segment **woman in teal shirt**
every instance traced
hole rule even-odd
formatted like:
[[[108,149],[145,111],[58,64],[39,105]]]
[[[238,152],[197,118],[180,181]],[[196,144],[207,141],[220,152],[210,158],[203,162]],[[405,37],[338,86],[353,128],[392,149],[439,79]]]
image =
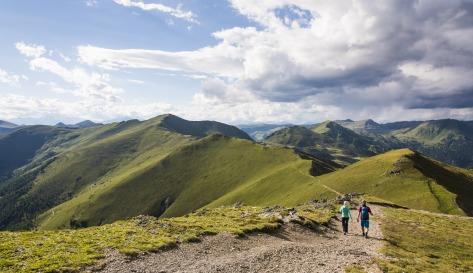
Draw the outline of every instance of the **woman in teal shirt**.
[[[344,235],[347,235],[348,231],[348,225],[349,219],[352,219],[352,216],[350,210],[350,206],[348,201],[344,201],[343,205],[340,209],[340,211],[342,218],[342,224]]]

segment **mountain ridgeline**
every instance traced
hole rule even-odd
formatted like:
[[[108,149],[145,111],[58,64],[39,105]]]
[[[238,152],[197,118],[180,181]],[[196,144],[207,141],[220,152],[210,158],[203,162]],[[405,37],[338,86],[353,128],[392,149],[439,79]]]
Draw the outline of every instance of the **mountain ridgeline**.
[[[233,126],[211,121],[188,121],[172,115],[165,115],[144,121],[133,120],[86,128],[65,128],[46,126],[26,126],[0,139],[3,178],[0,183],[0,228],[15,229],[31,228],[35,226],[51,228],[62,227],[77,227],[102,224],[141,214],[162,215],[181,215],[206,205],[228,199],[239,199],[240,195],[234,196],[229,192],[237,191],[251,199],[247,191],[256,192],[258,187],[270,187],[270,183],[293,181],[300,183],[309,183],[311,179],[310,173],[322,173],[335,170],[338,165],[322,160],[304,160],[291,149],[255,144],[246,133]],[[280,195],[268,196],[269,201],[287,194],[288,185],[279,187]],[[21,146],[24,151],[20,154],[13,152]],[[321,171],[316,170],[319,163]]]
[[[339,121],[322,123],[311,126],[292,126],[269,133],[266,142],[254,142],[248,134],[236,127],[213,121],[190,121],[171,115],[163,115],[145,121],[131,120],[109,124],[87,123],[83,126],[21,126],[0,138],[0,230],[77,228],[106,224],[143,214],[161,217],[180,216],[201,208],[211,208],[238,203],[259,206],[281,205],[293,206],[315,199],[332,198],[342,193],[363,192],[375,200],[381,200],[408,207],[450,214],[473,215],[473,183],[472,172],[433,160],[418,152],[408,149],[393,150],[416,140],[425,147],[429,144],[450,141],[450,147],[455,147],[454,141],[469,141],[467,127],[443,125],[442,129],[430,129],[421,123],[401,123],[387,126],[369,122]],[[463,136],[452,137],[450,132],[454,129]],[[424,142],[419,141],[420,136],[424,136]]]
[[[473,121],[443,120],[398,122],[383,124],[379,124],[372,120],[355,121],[349,120],[328,121],[323,123],[310,126],[301,126],[286,128],[273,132],[266,137],[264,141],[295,147],[304,151],[333,160],[346,165],[354,162],[364,157],[393,149],[408,148],[421,152],[437,160],[460,167],[473,168]]]
[[[0,138],[2,134],[6,134],[11,132],[12,131],[19,126],[13,123],[1,120],[0,121]]]

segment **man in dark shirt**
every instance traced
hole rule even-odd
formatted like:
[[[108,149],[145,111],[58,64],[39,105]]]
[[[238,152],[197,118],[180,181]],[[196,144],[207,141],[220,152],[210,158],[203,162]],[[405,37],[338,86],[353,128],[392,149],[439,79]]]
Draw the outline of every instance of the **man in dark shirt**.
[[[370,208],[367,205],[365,200],[362,201],[362,206],[359,208],[358,213],[357,222],[360,222],[361,219],[361,225],[362,233],[365,238],[368,238],[369,224],[369,218],[370,214],[373,215]]]

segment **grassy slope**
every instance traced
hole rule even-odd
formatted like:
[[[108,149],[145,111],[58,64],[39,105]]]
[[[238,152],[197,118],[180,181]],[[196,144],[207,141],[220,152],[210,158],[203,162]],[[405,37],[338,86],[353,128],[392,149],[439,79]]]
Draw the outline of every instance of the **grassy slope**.
[[[72,198],[91,185],[103,184],[111,180],[119,180],[124,179],[132,173],[148,168],[166,156],[171,152],[207,134],[220,132],[224,134],[245,138],[250,138],[244,132],[232,126],[219,123],[206,121],[200,122],[187,121],[171,115],[163,115],[143,122],[133,120],[80,130],[65,130],[67,137],[61,137],[62,141],[55,139],[38,145],[34,162],[24,167],[25,171],[4,184],[4,192],[0,187],[0,228],[27,228],[31,227],[31,221],[37,214]],[[65,131],[54,127],[43,126],[53,131]]]
[[[452,168],[427,159],[407,149],[401,149],[365,159],[336,172],[331,173],[315,178],[318,182],[338,191],[346,193],[351,192],[359,192],[366,193],[402,206],[436,212],[455,214],[471,214],[471,200],[465,193],[470,193],[473,187],[471,178]]]
[[[473,272],[473,219],[465,217],[438,215],[429,213],[407,210],[385,209],[384,212],[385,216],[382,224],[383,233],[388,242],[383,252],[387,255],[388,259],[377,261],[384,272],[391,272],[395,273],[408,272],[416,273],[421,272]]]
[[[311,161],[303,160],[291,150],[282,148],[265,146],[243,140],[214,135],[179,149],[162,160],[151,161],[145,166],[111,177],[102,183],[89,187],[75,198],[52,209],[40,217],[40,228],[46,229],[70,226],[70,220],[74,219],[86,225],[93,225],[112,222],[116,220],[140,214],[171,216],[182,215],[204,206],[212,207],[223,204],[231,204],[239,201],[252,205],[263,205],[272,204],[293,205],[321,195],[334,195],[315,183],[309,172]],[[166,202],[170,205],[166,210]]]

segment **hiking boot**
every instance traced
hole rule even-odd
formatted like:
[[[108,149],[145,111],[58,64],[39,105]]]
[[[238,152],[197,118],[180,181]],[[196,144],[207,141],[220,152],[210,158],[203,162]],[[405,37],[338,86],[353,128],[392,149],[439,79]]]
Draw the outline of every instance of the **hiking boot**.
[[[365,232],[362,232],[362,236],[364,237],[365,236]]]

